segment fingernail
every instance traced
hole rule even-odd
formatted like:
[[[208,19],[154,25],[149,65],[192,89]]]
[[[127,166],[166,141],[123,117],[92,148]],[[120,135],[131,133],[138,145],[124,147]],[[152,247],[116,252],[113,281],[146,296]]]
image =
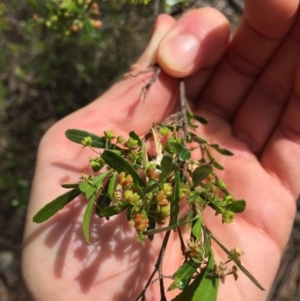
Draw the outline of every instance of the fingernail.
[[[199,52],[199,48],[200,46],[198,40],[194,36],[190,35],[179,35],[181,36],[176,36],[172,38],[163,45],[161,49],[159,54],[162,61],[171,69],[180,72],[186,71],[194,65],[197,56]]]

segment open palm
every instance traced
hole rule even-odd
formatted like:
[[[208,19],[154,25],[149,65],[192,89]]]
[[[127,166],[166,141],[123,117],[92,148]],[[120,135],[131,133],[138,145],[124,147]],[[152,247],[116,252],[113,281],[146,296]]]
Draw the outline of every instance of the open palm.
[[[32,216],[45,204],[64,192],[58,183],[77,182],[81,171],[87,170],[86,161],[92,152],[68,141],[63,134],[69,128],[81,129],[100,135],[106,130],[112,130],[119,135],[125,135],[132,130],[140,134],[146,133],[153,122],[162,120],[169,114],[177,110],[178,90],[178,78],[185,77],[188,94],[193,110],[209,119],[209,125],[199,129],[199,133],[233,152],[233,157],[219,157],[218,161],[226,168],[218,175],[227,183],[229,191],[237,198],[244,198],[247,202],[247,209],[231,225],[221,225],[220,219],[208,211],[205,216],[207,226],[221,242],[228,247],[238,246],[245,252],[243,263],[258,279],[267,290],[261,293],[241,272],[237,282],[229,277],[220,287],[218,300],[265,300],[274,277],[284,248],[288,240],[295,213],[295,200],[300,190],[300,82],[299,57],[300,26],[298,16],[298,1],[260,0],[248,0],[246,4],[246,10],[238,29],[232,40],[228,43],[229,27],[224,17],[217,12],[208,8],[189,12],[177,22],[164,14],[158,18],[152,38],[146,50],[133,68],[132,73],[147,69],[150,62],[157,61],[164,71],[149,91],[145,102],[140,102],[140,94],[145,80],[151,77],[151,73],[145,73],[135,78],[129,77],[114,85],[109,91],[89,105],[65,118],[53,126],[42,139],[39,149],[35,175],[27,216],[23,253],[23,272],[25,283],[33,300],[82,300],[121,301],[134,300],[142,289],[153,268],[162,238],[158,236],[143,247],[137,242],[136,235],[123,215],[108,222],[95,218],[92,222],[91,245],[86,245],[81,228],[82,212],[85,202],[80,199],[68,205],[65,209],[42,225],[32,223]],[[172,275],[182,260],[181,255],[173,251],[180,243],[172,236],[165,257],[164,274]],[[147,295],[147,300],[160,300],[159,284],[153,283]],[[220,250],[216,247],[217,261],[225,257]],[[168,293],[167,298],[171,300],[174,294]]]

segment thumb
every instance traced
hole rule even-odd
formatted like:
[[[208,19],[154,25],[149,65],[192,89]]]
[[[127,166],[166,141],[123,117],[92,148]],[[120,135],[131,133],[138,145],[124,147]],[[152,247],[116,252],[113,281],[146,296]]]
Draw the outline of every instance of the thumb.
[[[181,78],[191,75],[203,67],[211,67],[216,63],[223,53],[226,48],[228,42],[230,31],[230,27],[228,21],[221,13],[214,9],[210,8],[204,8],[191,11],[182,16],[169,32],[164,37],[158,48],[156,60],[162,69],[168,74],[174,77]]]
[[[164,37],[176,22],[171,16],[164,14],[160,14],[157,18],[153,27],[152,31],[152,35],[150,40],[146,48],[135,64],[131,66],[131,70],[129,71],[136,71],[145,70],[151,64],[156,62],[156,55],[159,44],[160,44]]]

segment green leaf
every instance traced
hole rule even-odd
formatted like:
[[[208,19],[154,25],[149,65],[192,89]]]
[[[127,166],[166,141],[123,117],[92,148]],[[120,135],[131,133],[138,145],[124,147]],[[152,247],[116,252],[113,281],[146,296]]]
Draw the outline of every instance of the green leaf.
[[[184,225],[188,224],[192,222],[198,218],[196,215],[194,218],[187,220],[185,220],[185,221],[181,219],[177,224],[168,226],[166,227],[158,228],[144,231],[143,233],[149,235],[155,234],[168,231],[169,230],[175,229],[183,225]]]
[[[76,188],[63,194],[58,197],[49,203],[47,204],[37,212],[33,218],[34,223],[41,223],[47,220],[55,214],[60,210],[66,205],[77,197],[82,192],[78,189]]]
[[[83,181],[79,184],[79,188],[82,193],[84,194],[87,199],[90,199],[92,195],[97,193],[99,190],[103,181],[106,177],[108,173],[109,172],[105,172],[93,178],[89,181]]]
[[[217,301],[217,294],[219,282],[219,278],[213,277],[210,276],[210,272],[214,269],[214,257],[211,251],[209,258],[207,266],[196,278],[192,283],[183,290],[180,294],[175,297],[172,301]]]
[[[119,147],[112,143],[107,141],[105,138],[97,136],[91,133],[85,131],[74,129],[70,129],[65,132],[66,137],[73,142],[77,143],[82,145],[82,140],[87,137],[91,137],[92,141],[91,146],[95,148],[99,148],[106,149],[104,148],[113,149],[120,149]]]
[[[86,181],[84,181],[80,183],[79,186],[80,191],[83,193],[86,198],[86,199],[90,199],[91,196],[96,193],[97,189],[98,188],[94,186],[90,183]]]
[[[196,120],[202,124],[206,125],[207,123],[208,125],[208,120],[202,116],[192,114],[192,117]]]
[[[202,227],[201,218],[199,217],[194,224],[192,228],[192,233],[195,238],[200,239],[202,238]]]
[[[195,169],[192,175],[193,182],[193,186],[195,187],[201,184],[203,180],[213,172],[213,169],[211,165],[207,164],[204,164],[199,167]]]
[[[108,194],[108,189],[110,181],[109,183],[108,181],[102,190],[100,194],[96,203],[97,203],[96,208],[96,214],[99,216],[101,216],[101,211],[105,208],[106,208],[110,205],[111,201],[111,199]]]
[[[153,214],[149,214],[148,216],[149,222],[149,226],[147,230],[154,230],[156,227],[156,222],[155,215]],[[157,210],[157,206],[156,202],[152,202],[152,204],[151,204],[149,212],[155,212]],[[152,234],[148,234],[148,238],[152,241],[154,237],[154,235]]]
[[[162,178],[166,178],[172,169],[173,160],[172,157],[168,156],[169,155],[165,155],[165,157],[164,155],[161,162],[161,166]]]
[[[178,288],[182,290],[189,284],[192,277],[196,271],[199,266],[199,264],[196,264],[194,261],[190,260],[185,262],[184,262],[182,266],[179,267],[179,268],[174,275],[174,280],[171,284],[168,289],[168,291],[170,291],[176,288]]]
[[[169,141],[167,145],[171,152],[175,154],[179,155],[179,154],[184,148],[184,147],[181,143],[175,142],[173,142]]]
[[[220,148],[218,144],[209,144],[209,146],[213,148],[221,154],[223,155],[230,156],[234,155],[233,153],[226,149]]]
[[[256,279],[241,263],[240,259],[239,259],[232,255],[232,253],[222,244],[210,233],[211,238],[215,241],[228,256],[228,257],[232,259],[233,261],[242,272],[253,282],[256,286],[262,290],[265,290],[262,286]]]
[[[239,201],[235,201],[228,205],[227,209],[236,213],[240,213],[244,211],[246,207],[246,202],[243,200],[237,200]]]
[[[178,156],[181,161],[185,161],[189,159],[190,159],[191,155],[189,150],[184,147],[181,143],[169,141],[167,145],[171,152],[178,155]]]
[[[84,236],[87,242],[90,243],[90,223],[93,210],[95,203],[95,201],[96,195],[101,187],[103,181],[106,177],[108,173],[109,172],[106,172],[95,177],[89,181],[85,181],[79,184],[79,188],[85,196],[89,201],[84,213],[82,225]]]
[[[61,187],[68,189],[70,189],[79,188],[79,184],[77,183],[69,183],[71,184],[65,183],[67,184],[61,184]]]
[[[111,177],[109,180],[108,193],[108,194],[110,198],[111,199],[113,200],[114,199],[115,187],[116,180],[117,176],[117,172],[115,172]]]
[[[100,216],[109,219],[110,217],[119,213],[126,209],[128,207],[128,203],[124,201],[124,202],[118,204],[118,206],[110,206],[106,208],[105,208],[100,212]]]
[[[185,148],[184,148],[179,152],[178,156],[180,161],[184,161],[182,162],[189,160],[191,158],[191,154],[189,150]]]
[[[169,225],[172,225],[177,224],[178,218],[179,209],[180,195],[180,183],[181,185],[180,179],[180,175],[178,170],[176,170],[175,174],[174,187],[172,196],[170,202],[170,220]]]
[[[216,168],[220,170],[224,170],[224,167],[216,161],[214,160],[212,163],[212,165]]]
[[[113,151],[106,150],[102,153],[102,157],[104,160],[108,165],[119,173],[124,172],[131,175],[134,181],[138,182],[138,183],[141,187],[145,187],[145,183],[139,175],[136,170],[132,165],[131,163],[130,163],[121,156]]]
[[[89,200],[88,204],[85,210],[83,218],[82,227],[85,239],[86,239],[87,243],[91,244],[90,243],[90,223],[93,210],[95,203],[95,199],[96,195],[94,194]]]

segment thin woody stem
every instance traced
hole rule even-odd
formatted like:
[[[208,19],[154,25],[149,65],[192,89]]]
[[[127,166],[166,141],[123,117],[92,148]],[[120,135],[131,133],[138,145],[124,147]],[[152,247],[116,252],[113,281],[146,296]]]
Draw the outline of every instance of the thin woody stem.
[[[155,268],[148,280],[144,288],[139,295],[134,301],[145,300],[145,294],[149,286],[152,282],[152,280],[157,272],[159,273],[160,290],[161,294],[161,300],[159,301],[167,301],[165,294],[164,285],[162,274],[162,264],[164,257],[165,251],[168,243],[171,230],[168,230],[165,235],[162,244],[155,267]]]
[[[158,64],[152,64],[148,67],[152,67],[152,69],[151,69],[140,71],[135,74],[129,73],[125,73],[124,76],[138,77],[140,75],[146,73],[153,72],[153,75],[148,82],[147,81],[142,89],[140,99],[144,102],[146,95],[148,91],[152,85],[158,78],[159,75],[161,71],[161,69]]]
[[[188,126],[187,114],[189,110],[188,102],[187,101],[185,87],[184,81],[185,80],[181,79],[179,84],[180,94],[180,111],[182,115],[182,124],[184,135],[183,139],[184,143],[184,145],[186,145],[188,134]]]

